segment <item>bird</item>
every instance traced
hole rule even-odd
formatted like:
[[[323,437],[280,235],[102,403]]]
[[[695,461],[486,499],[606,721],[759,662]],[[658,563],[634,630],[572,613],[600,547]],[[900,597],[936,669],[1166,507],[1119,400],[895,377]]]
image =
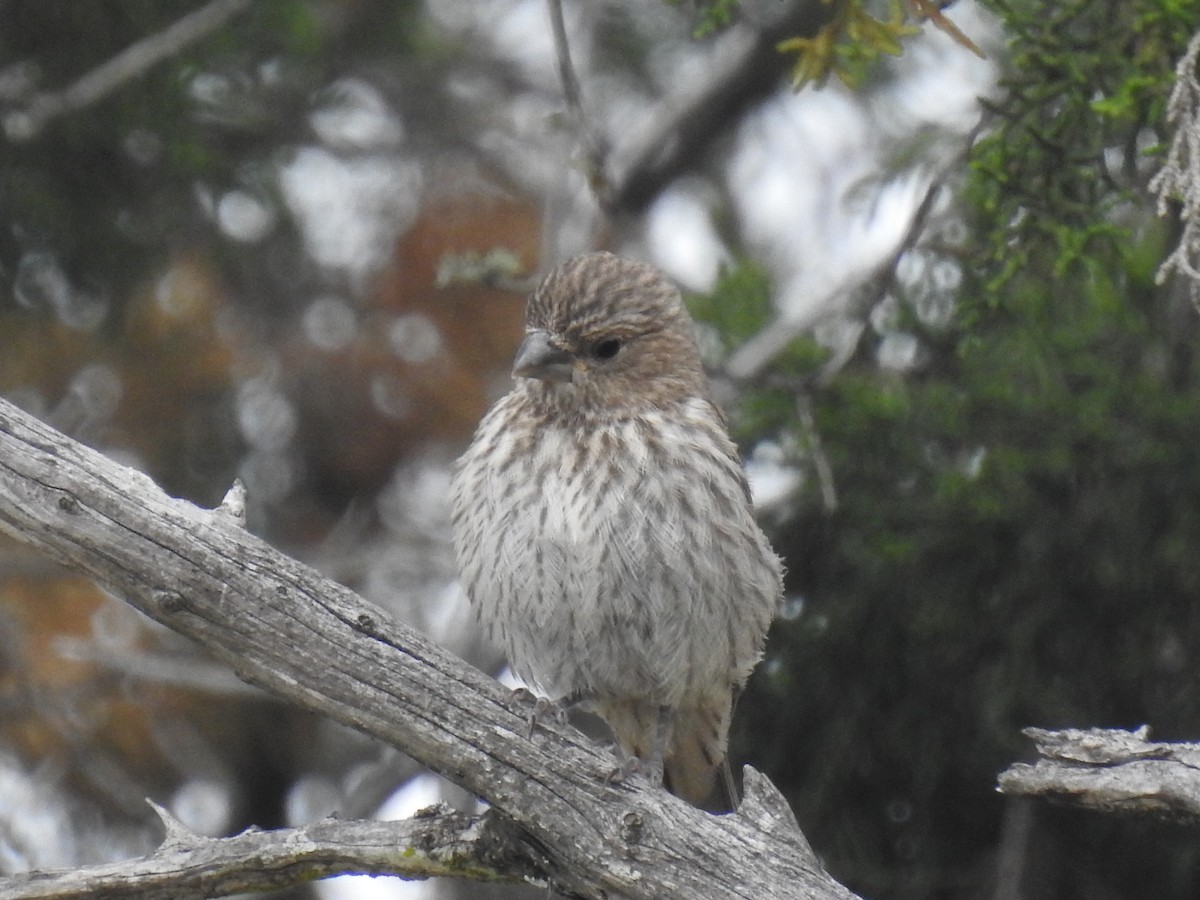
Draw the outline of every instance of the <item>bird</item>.
[[[557,705],[581,705],[602,717],[615,737],[623,762],[611,775],[640,770],[695,806],[735,804],[726,756],[733,703],[762,654],[767,631],[782,597],[783,565],[755,520],[748,482],[723,414],[713,401],[699,350],[696,328],[677,288],[656,268],[603,251],[573,257],[550,271],[526,302],[524,334],[512,370],[515,386],[486,413],[451,476],[452,535],[462,584],[486,633],[505,653],[513,672]],[[723,767],[726,798],[718,801],[717,772]]]

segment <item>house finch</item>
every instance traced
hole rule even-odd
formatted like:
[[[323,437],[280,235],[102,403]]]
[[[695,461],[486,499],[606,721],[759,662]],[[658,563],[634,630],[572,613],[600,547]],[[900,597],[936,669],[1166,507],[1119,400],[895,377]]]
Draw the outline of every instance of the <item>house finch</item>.
[[[488,633],[505,651],[514,672],[558,702],[585,703],[608,723],[628,761],[635,758],[680,797],[701,806],[713,791],[715,773],[725,759],[733,698],[760,657],[764,637],[781,594],[781,563],[753,518],[747,482],[703,371],[692,322],[677,290],[655,269],[605,252],[570,259],[549,274],[527,302],[526,335],[514,362],[515,387],[488,412],[456,468],[452,491],[454,539],[462,581]]]

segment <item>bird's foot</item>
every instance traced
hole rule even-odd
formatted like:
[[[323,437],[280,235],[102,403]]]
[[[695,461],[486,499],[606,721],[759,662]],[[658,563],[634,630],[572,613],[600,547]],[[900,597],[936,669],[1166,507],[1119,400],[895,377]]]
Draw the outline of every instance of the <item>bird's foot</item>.
[[[566,725],[569,720],[568,713],[570,706],[562,702],[543,697],[538,697],[535,702],[533,710],[530,715],[528,736],[531,737],[539,721],[551,718],[559,725]]]
[[[559,724],[567,724],[569,710],[575,703],[569,700],[555,700],[545,697],[535,695],[524,687],[515,688],[512,695],[514,700],[521,703],[533,702],[533,708],[529,715],[527,737],[531,739],[539,722],[551,718]]]
[[[642,771],[642,767],[641,760],[635,756],[627,756],[622,759],[620,765],[611,770],[607,775],[605,781],[610,784],[622,784],[631,776]]]
[[[633,755],[623,756],[619,766],[610,771],[606,777],[607,784],[624,784],[632,775],[642,775],[655,787],[663,786],[664,770],[662,760],[649,759],[645,760]]]

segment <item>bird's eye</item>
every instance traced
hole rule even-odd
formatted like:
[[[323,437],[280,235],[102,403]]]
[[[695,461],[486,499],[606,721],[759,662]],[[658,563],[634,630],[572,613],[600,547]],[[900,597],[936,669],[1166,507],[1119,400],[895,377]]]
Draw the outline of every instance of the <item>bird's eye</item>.
[[[617,355],[621,348],[622,344],[620,340],[615,338],[611,338],[600,341],[593,346],[592,351],[592,355],[597,359],[603,361],[611,360]]]

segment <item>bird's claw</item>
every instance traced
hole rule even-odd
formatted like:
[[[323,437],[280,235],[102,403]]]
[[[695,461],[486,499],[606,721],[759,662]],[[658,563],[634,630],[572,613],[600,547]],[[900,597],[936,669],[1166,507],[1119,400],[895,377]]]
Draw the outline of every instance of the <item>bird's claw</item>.
[[[633,775],[643,775],[654,787],[662,787],[664,771],[661,760],[656,763],[654,759],[644,760],[634,755],[630,755],[623,758],[619,766],[610,771],[606,777],[606,782],[610,784],[622,784]]]
[[[642,771],[642,764],[640,759],[635,756],[628,756],[621,761],[620,765],[611,770],[606,776],[605,781],[610,784],[622,784],[631,776]]]
[[[522,686],[511,689],[511,698],[513,702],[522,704],[536,701],[537,697],[532,691]]]
[[[531,739],[538,722],[547,718],[552,718],[558,725],[565,725],[569,722],[567,707],[557,701],[544,697],[538,697],[535,702],[533,710],[530,715],[528,735]]]
[[[522,703],[533,701],[533,708],[529,715],[527,737],[531,739],[539,722],[551,717],[559,725],[568,724],[568,707],[562,703],[545,697],[537,696],[524,687],[519,687],[513,690],[513,699]]]

